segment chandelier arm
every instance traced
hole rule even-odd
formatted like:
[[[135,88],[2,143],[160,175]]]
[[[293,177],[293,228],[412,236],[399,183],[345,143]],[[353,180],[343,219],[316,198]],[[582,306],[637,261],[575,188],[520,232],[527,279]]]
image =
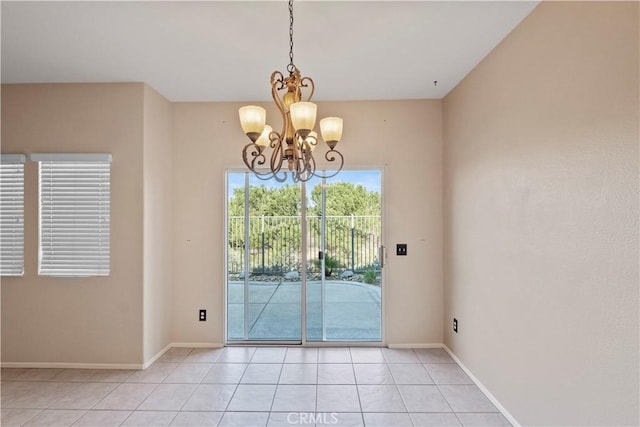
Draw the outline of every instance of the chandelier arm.
[[[300,154],[297,160],[297,164],[296,171],[299,176],[301,181],[305,182],[312,177],[315,170],[315,160],[312,154],[311,149],[310,140],[314,138],[307,138],[300,141]]]
[[[294,160],[295,168],[294,166],[295,172],[296,176],[302,176],[306,168],[306,166],[302,158],[296,157]]]
[[[310,92],[306,100],[308,102],[311,100],[315,90],[315,85],[313,80],[309,77],[303,77],[300,81],[300,87],[311,87]],[[305,83],[307,81],[310,83]]]
[[[274,179],[279,182],[285,182],[287,178],[287,173],[283,171],[282,175],[277,175],[280,171],[281,167],[273,168],[267,172],[260,172],[260,167],[266,163],[266,158],[264,154],[264,150],[260,150],[259,146],[250,142],[243,148],[243,160],[245,164],[254,175],[259,179],[264,181]],[[253,157],[249,163],[247,154]],[[272,163],[275,156],[274,152],[271,157]]]
[[[272,92],[272,97],[277,107],[281,114],[282,120],[282,131],[280,135],[280,140],[284,139],[285,134],[286,136],[287,125],[286,108],[282,100],[278,94],[278,90],[284,88],[284,76],[278,71],[273,71],[271,80]],[[275,75],[279,76],[279,79],[274,80]],[[280,87],[278,87],[278,83],[280,83]]]
[[[281,138],[279,133],[275,131],[272,131],[269,135],[270,145],[269,143],[270,148],[275,149],[277,144],[280,140]]]
[[[314,176],[315,175],[316,167],[316,163],[315,158],[311,155],[310,154],[308,163],[309,165],[309,175],[307,179],[307,180]]]
[[[331,178],[337,175],[341,171],[344,164],[344,157],[339,151],[335,150],[330,150],[325,153],[325,159],[329,162],[333,162],[339,159],[339,168],[334,172],[330,174],[318,173],[313,172],[315,176],[321,178]]]
[[[260,154],[260,155],[252,159],[250,168],[254,173],[263,175],[266,173],[260,173],[256,171],[260,169],[260,167],[266,163],[266,158],[264,154]]]
[[[287,181],[287,172],[282,172],[282,176],[279,176],[278,173],[274,173],[273,176],[274,179],[278,182],[282,183]]]
[[[314,138],[310,137],[307,137],[307,138],[301,141],[300,148],[300,158],[304,160],[305,165],[309,163],[309,159],[313,159],[313,157],[311,147],[311,143],[310,141]]]
[[[305,166],[305,170],[303,174],[301,174],[300,179],[301,181],[306,182],[314,176],[315,176],[316,165],[315,160],[311,155],[308,161]]]
[[[283,146],[282,141],[279,137],[275,142],[275,146],[271,156],[270,163],[270,169],[273,171],[274,175],[280,172],[282,167],[283,159]]]
[[[255,169],[256,161],[258,166],[262,165],[266,162],[266,158],[262,152],[263,151],[259,146],[252,142],[244,146],[242,153],[243,161],[248,168],[253,171]]]
[[[312,147],[318,146],[317,145],[317,137],[315,137],[311,135],[309,135],[305,140],[306,144],[307,142],[308,147],[307,147],[310,152],[312,151]]]
[[[255,177],[261,180],[266,181],[273,179],[274,175],[273,172],[267,172],[263,173],[252,170],[253,173]]]
[[[341,169],[344,163],[344,158],[342,154],[338,151],[334,149],[331,149],[326,152],[324,158],[329,162],[333,162],[336,160],[336,156],[340,158],[340,167]]]
[[[285,87],[284,76],[280,71],[274,71],[271,76],[272,95],[273,97],[274,89],[275,87],[275,91],[277,94],[277,90],[281,90]]]
[[[287,173],[283,171],[282,176],[281,176],[271,171],[264,173],[262,173],[252,170],[254,176],[260,180],[264,181],[268,181],[274,179],[279,182],[285,182],[287,179]]]
[[[297,133],[298,132],[296,132],[293,137],[293,142],[289,146],[293,151],[293,156],[294,160],[302,159],[303,158],[302,147],[300,143],[298,141],[302,140],[301,139]],[[296,170],[298,169],[296,165]]]

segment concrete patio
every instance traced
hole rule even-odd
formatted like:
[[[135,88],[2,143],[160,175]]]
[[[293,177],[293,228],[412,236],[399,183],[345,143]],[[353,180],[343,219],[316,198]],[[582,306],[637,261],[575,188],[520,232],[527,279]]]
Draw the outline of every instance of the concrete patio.
[[[326,341],[381,341],[381,295],[379,286],[357,282],[334,280],[327,280],[325,284],[325,317]],[[301,339],[301,281],[264,282],[249,281],[249,340],[290,340],[297,341]],[[228,340],[243,340],[244,296],[244,281],[230,281],[228,285]],[[322,341],[322,302],[320,281],[307,281],[307,341]]]

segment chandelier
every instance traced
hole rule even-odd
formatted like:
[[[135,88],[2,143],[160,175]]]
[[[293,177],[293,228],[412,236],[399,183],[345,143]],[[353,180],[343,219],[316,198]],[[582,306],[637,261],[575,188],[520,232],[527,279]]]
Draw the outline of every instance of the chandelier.
[[[251,141],[241,150],[244,164],[260,179],[267,180],[272,178],[279,182],[287,181],[287,172],[291,173],[294,182],[307,181],[315,175],[327,178],[335,176],[343,167],[345,157],[335,148],[342,136],[343,120],[337,117],[328,117],[320,120],[320,129],[322,136],[328,147],[324,157],[327,162],[336,162],[337,168],[329,175],[316,173],[316,161],[314,154],[318,141],[318,134],[314,129],[316,118],[317,106],[310,101],[314,92],[314,81],[309,77],[303,77],[293,61],[293,0],[289,0],[290,27],[289,32],[290,44],[289,57],[290,61],[287,67],[288,77],[275,70],[271,76],[271,89],[272,97],[282,117],[283,124],[281,132],[276,132],[266,122],[266,110],[258,106],[244,106],[239,109],[239,115],[242,128]],[[268,163],[268,149],[271,149]],[[278,94],[283,91],[283,95]]]

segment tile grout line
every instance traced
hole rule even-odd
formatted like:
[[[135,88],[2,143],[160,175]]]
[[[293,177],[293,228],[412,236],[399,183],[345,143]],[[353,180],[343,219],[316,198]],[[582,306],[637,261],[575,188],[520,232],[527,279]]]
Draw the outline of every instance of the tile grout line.
[[[199,386],[203,384],[202,382],[207,376],[209,372],[213,367],[215,363],[219,356],[219,354],[217,354],[213,362],[211,362],[211,365],[205,374],[201,378],[199,383],[197,383],[193,390],[187,398],[171,420],[168,425],[170,426],[182,411],[184,407],[195,393],[198,390]],[[188,359],[186,358],[196,349],[193,349],[186,355],[184,360]],[[204,362],[207,363],[209,362]]]
[[[145,402],[162,383],[162,382],[158,383],[157,383],[151,392],[137,405],[135,409],[131,410],[130,414],[118,425],[122,426],[144,402]],[[115,391],[118,387],[116,387]]]
[[[165,384],[164,382],[183,362],[186,357],[194,350],[190,348],[190,351],[183,357],[182,361],[177,362],[173,370],[170,372],[158,383],[156,385],[146,398],[141,401],[130,413],[119,425],[120,426],[124,425],[126,422],[140,407],[160,386],[160,385]],[[141,384],[137,383],[133,382],[129,384]],[[125,385],[126,379],[125,382],[120,383]],[[112,391],[113,393],[118,387]],[[134,375],[132,374],[129,378]],[[164,363],[163,361],[159,363]],[[110,392],[105,398],[110,394]],[[141,370],[141,372],[143,371],[145,370]]]
[[[356,394],[358,398],[358,403],[360,410],[360,417],[362,421],[363,425],[365,425],[364,416],[361,400],[360,395],[360,390],[359,390],[356,376],[355,372],[355,368],[353,363],[353,359],[351,349],[351,347],[349,347],[349,357],[351,361],[351,365],[352,371],[354,378],[354,386],[356,390]]]
[[[222,416],[218,422],[218,426],[221,423],[228,409],[231,402],[232,402],[235,395],[238,390],[239,386],[241,385],[241,381],[249,366],[253,357],[254,357],[256,349],[254,349],[254,350],[246,364],[245,371],[244,369],[243,373],[235,386],[234,390],[229,400],[225,406],[225,408],[222,412]],[[229,348],[228,346],[227,349]]]
[[[38,412],[30,417],[22,424],[20,425],[25,425],[29,423],[32,420],[45,411],[44,409],[38,409]],[[81,417],[85,415],[83,413],[83,415]]]
[[[267,423],[267,425],[270,418],[271,418],[271,414],[275,400],[276,395],[277,397],[277,392],[280,385],[280,380],[282,373],[284,365],[284,360],[286,359],[286,355],[288,351],[288,348],[285,352],[280,368],[280,372],[279,373],[278,378],[276,381],[276,386],[269,410],[268,412]]]
[[[444,400],[447,404],[451,411],[454,415],[462,427],[463,424],[462,421],[458,416],[457,414],[453,409],[449,401],[448,400],[441,391],[439,386],[440,385],[436,384],[436,388]]]
[[[409,409],[404,397],[401,392],[397,381],[390,366],[391,364],[387,362],[386,364],[392,378],[394,382],[394,385],[397,391],[406,410],[406,412],[405,412],[409,418],[411,425],[415,427],[415,424],[412,417],[411,417]],[[411,350],[412,354],[417,358],[417,355]],[[384,351],[383,354],[384,356]]]
[[[316,348],[316,352],[315,373],[315,379],[314,383],[315,387],[315,396],[314,413],[318,413],[318,374],[319,376],[318,367],[318,352]]]

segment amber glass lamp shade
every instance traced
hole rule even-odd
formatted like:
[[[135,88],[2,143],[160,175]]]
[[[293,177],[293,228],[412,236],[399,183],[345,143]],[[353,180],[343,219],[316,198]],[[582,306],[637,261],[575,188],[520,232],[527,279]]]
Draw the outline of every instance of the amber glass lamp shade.
[[[270,135],[272,131],[272,127],[268,125],[265,125],[263,131],[259,137],[255,142],[255,144],[259,146],[261,150],[265,148],[269,145],[270,141],[269,135]]]
[[[292,125],[299,135],[305,138],[307,137],[315,125],[317,109],[316,104],[311,102],[298,102],[290,105],[290,113]]]
[[[339,142],[342,136],[343,128],[343,119],[336,117],[328,117],[320,120],[320,127],[323,138],[328,145],[332,148]]]
[[[242,128],[245,134],[254,142],[259,138],[265,128],[266,118],[266,110],[262,107],[250,105],[251,106],[244,106],[239,109],[239,116]]]

